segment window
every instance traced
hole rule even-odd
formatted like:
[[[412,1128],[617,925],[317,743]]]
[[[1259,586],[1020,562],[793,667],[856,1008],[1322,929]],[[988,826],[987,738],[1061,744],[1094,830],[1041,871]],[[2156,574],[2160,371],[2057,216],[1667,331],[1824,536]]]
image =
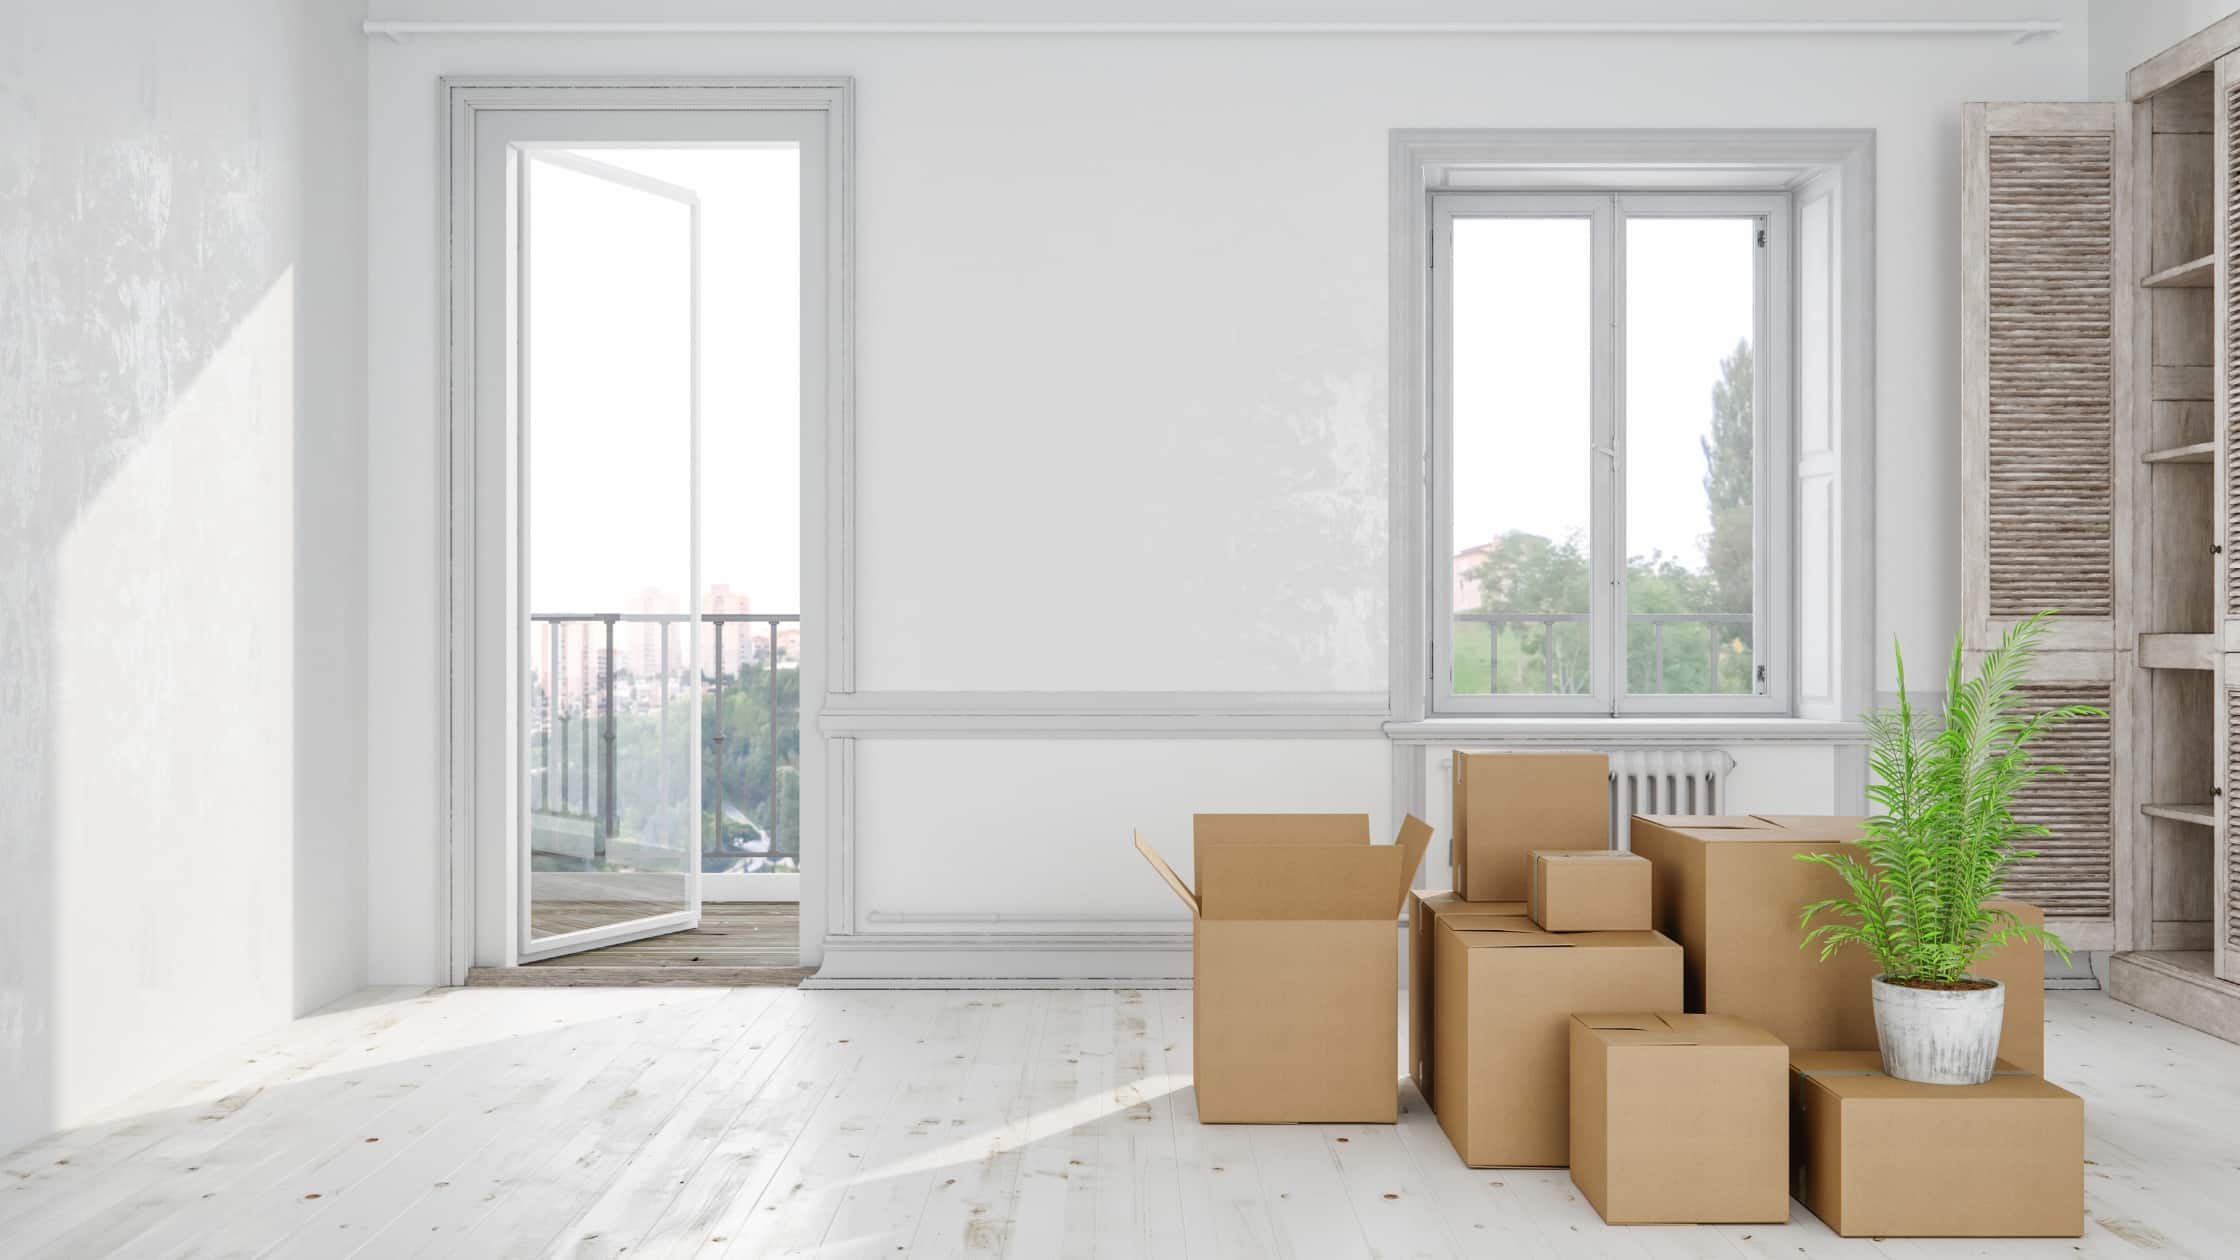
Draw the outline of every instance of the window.
[[[1432,709],[1437,712],[1696,714],[1786,712],[1789,619],[1788,196],[1782,193],[1643,195],[1439,192],[1431,201],[1431,505],[1433,630]]]

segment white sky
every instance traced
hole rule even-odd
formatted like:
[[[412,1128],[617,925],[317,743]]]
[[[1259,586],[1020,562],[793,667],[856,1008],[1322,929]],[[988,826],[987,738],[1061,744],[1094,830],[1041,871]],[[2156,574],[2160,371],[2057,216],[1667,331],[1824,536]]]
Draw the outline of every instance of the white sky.
[[[1456,221],[1453,250],[1454,546],[1459,552],[1517,528],[1561,539],[1587,533],[1590,504],[1590,231],[1587,219],[1477,218]],[[1701,483],[1706,465],[1698,442],[1709,435],[1712,385],[1719,379],[1719,361],[1752,333],[1756,300],[1753,219],[1634,219],[1626,220],[1627,332],[1625,378],[1628,554],[1663,553],[1699,567],[1708,519]]]
[[[641,590],[655,586],[683,601],[689,586],[689,250],[685,209],[658,195],[540,161],[532,174],[529,309],[530,548],[531,604],[539,611],[631,610]],[[726,583],[757,611],[799,612],[799,160],[795,146],[581,150],[579,155],[697,192],[701,208],[701,587]]]

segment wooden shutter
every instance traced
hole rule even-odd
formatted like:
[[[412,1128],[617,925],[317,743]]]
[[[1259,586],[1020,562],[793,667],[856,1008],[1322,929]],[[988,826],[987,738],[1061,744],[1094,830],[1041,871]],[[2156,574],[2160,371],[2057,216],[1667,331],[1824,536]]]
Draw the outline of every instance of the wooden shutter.
[[[2106,102],[2068,105],[1970,104],[1964,117],[1963,254],[1963,614],[1970,648],[1989,648],[2009,623],[2050,608],[2063,614],[2047,640],[2051,648],[2108,650],[2117,646],[2117,376],[2130,307],[2127,246],[2117,230],[2121,175],[2117,107]]]
[[[2116,858],[2124,793],[2116,775],[2116,711],[2130,664],[2130,616],[2120,576],[2129,490],[2118,456],[2128,455],[2132,252],[2122,209],[2129,201],[2126,115],[2113,104],[1970,104],[1963,118],[1962,359],[1962,631],[1971,654],[1992,647],[2015,622],[2050,608],[2058,612],[2023,700],[2028,708],[2088,703],[2113,715],[2061,726],[2039,745],[2041,759],[2066,771],[2042,776],[2019,801],[2018,815],[2052,833],[2033,844],[2040,854],[2015,872],[2009,891],[2036,904],[2071,935],[2112,942],[2117,908]]]
[[[2224,688],[2219,747],[2221,798],[2214,808],[2214,870],[2222,886],[2216,890],[2214,909],[2214,973],[2221,979],[2240,982],[2240,847],[2233,844],[2229,818],[2236,791],[2240,793],[2240,688]]]

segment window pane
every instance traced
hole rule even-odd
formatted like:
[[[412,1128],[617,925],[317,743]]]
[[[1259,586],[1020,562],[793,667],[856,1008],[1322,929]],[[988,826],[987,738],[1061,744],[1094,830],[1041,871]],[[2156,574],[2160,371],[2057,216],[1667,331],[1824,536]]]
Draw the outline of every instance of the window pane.
[[[1592,692],[1589,610],[1592,492],[1592,228],[1586,218],[1478,218],[1453,223],[1452,332],[1449,379],[1453,449],[1449,468],[1454,548],[1451,681],[1454,694],[1584,694]]]
[[[1754,690],[1754,496],[1755,474],[1753,351],[1757,300],[1755,218],[1632,218],[1625,222],[1625,331],[1626,689],[1633,694],[1748,694]]]

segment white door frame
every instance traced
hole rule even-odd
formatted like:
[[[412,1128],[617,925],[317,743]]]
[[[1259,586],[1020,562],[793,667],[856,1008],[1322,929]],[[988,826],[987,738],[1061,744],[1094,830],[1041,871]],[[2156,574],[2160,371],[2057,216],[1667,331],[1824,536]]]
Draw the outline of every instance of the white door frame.
[[[853,690],[852,83],[847,78],[653,80],[498,78],[446,78],[448,200],[445,322],[439,333],[446,365],[445,472],[447,581],[441,595],[447,671],[441,683],[445,713],[441,833],[448,850],[434,895],[449,926],[447,979],[462,984],[470,967],[518,962],[517,899],[507,871],[481,860],[481,850],[516,846],[478,846],[478,836],[516,834],[509,821],[519,777],[519,741],[511,737],[518,672],[507,665],[510,583],[483,580],[479,570],[512,555],[514,521],[479,486],[478,460],[510,458],[501,416],[496,443],[477,422],[475,149],[479,116],[494,111],[784,111],[811,116],[823,155],[821,179],[804,179],[802,223],[814,281],[803,285],[801,702],[802,963],[817,963],[838,872],[828,870],[830,805],[847,799],[843,774],[850,758],[815,734],[826,694]]]

